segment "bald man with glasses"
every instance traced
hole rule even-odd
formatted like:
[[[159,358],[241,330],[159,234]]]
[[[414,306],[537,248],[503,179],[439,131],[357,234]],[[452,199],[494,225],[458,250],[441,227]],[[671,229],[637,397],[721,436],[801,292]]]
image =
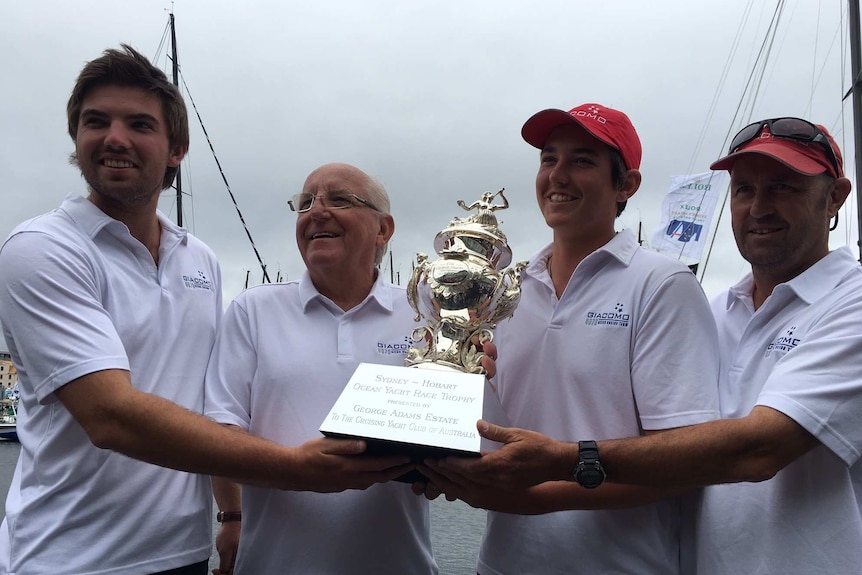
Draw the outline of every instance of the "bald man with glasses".
[[[853,575],[862,572],[862,268],[847,247],[829,251],[829,226],[850,193],[852,183],[844,176],[842,154],[825,127],[797,118],[772,118],[748,125],[734,138],[728,155],[712,164],[711,169],[729,170],[732,226],[739,251],[752,267],[749,274],[711,302],[719,331],[721,420],[673,430],[655,436],[597,442],[597,456],[610,483],[660,487],[707,486],[692,530],[696,537],[692,570],[699,575],[828,573],[832,575]],[[558,442],[536,433],[479,424],[481,434],[509,445],[475,462],[450,459],[440,467],[471,476],[476,482],[520,488],[550,480],[572,480],[572,468],[583,458],[576,443]]]
[[[301,192],[288,201],[296,215],[296,242],[307,269],[299,281],[253,287],[238,295],[226,312],[207,370],[205,414],[223,424],[231,425],[285,445],[297,445],[320,436],[319,427],[360,362],[402,366],[411,332],[416,325],[403,288],[385,282],[378,268],[395,228],[388,197],[382,185],[360,170],[347,164],[327,164],[310,173]],[[232,501],[242,520],[224,524],[217,543],[222,559],[220,573],[231,573],[231,547],[240,541],[235,567],[236,575],[254,575],[276,573],[403,573],[435,575],[438,571],[431,550],[428,502],[413,495],[407,483],[378,483],[366,489],[322,496],[316,493],[242,488],[216,478],[213,485],[222,502]]]

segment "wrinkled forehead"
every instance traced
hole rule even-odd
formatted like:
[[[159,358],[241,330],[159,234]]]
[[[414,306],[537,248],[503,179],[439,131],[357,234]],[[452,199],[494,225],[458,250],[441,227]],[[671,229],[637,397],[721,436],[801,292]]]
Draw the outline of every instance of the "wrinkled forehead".
[[[733,164],[729,169],[730,177],[732,183],[757,179],[769,181],[812,178],[817,176],[805,174],[768,154],[753,150],[747,151],[735,158]]]
[[[360,195],[364,188],[368,177],[360,170],[351,166],[338,164],[323,166],[313,171],[307,178],[303,186],[303,192],[316,193],[337,190],[346,191]]]

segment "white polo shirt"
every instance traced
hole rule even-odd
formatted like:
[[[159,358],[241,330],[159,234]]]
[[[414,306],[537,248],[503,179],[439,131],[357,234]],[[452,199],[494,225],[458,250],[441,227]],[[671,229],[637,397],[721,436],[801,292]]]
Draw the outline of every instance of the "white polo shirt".
[[[306,271],[298,283],[256,286],[240,294],[229,306],[207,372],[206,415],[221,423],[230,424],[285,445],[295,446],[320,436],[319,428],[359,362],[402,366],[415,322],[404,289],[387,284],[378,276],[370,294],[361,304],[346,312],[317,292]],[[408,484],[392,482],[372,486],[366,490],[328,494],[283,491],[242,486],[243,524],[235,572],[239,575],[279,573],[387,573],[433,574],[438,571],[431,552],[428,501],[413,494]]]
[[[698,575],[726,574],[827,573],[831,575],[858,575],[862,570],[862,423],[862,269],[847,247],[831,253],[791,281],[778,285],[756,312],[751,297],[753,281],[750,275],[711,303],[718,324],[723,366],[720,383],[722,417],[732,418],[747,415],[755,405],[768,406],[789,416],[822,443],[767,481],[706,487],[697,530]]]
[[[557,299],[547,267],[550,245],[538,253],[524,272],[521,301],[512,319],[499,325],[495,338],[499,351],[497,384],[502,403],[513,426],[535,430],[561,441],[597,440],[638,436],[645,430],[658,430],[704,422],[718,417],[716,331],[706,298],[694,276],[683,264],[639,247],[631,231],[623,231],[577,266],[561,298]],[[481,575],[517,574],[628,573],[665,575],[679,572],[679,501],[674,499],[620,511],[568,511],[535,516],[521,516],[490,512],[478,568]]]
[[[54,211],[19,225],[0,249],[0,316],[8,348],[18,371],[20,393],[18,433],[22,448],[7,500],[6,517],[0,529],[0,573],[134,575],[161,571],[205,560],[211,549],[211,491],[208,478],[158,467],[92,445],[83,429],[53,394],[57,389],[83,375],[106,369],[130,370],[133,385],[139,390],[159,395],[200,414],[203,407],[203,375],[221,315],[220,271],[213,253],[202,243],[159,213],[161,225],[160,265],[156,267],[146,247],[131,236],[126,225],[109,217],[82,196],[73,193]]]

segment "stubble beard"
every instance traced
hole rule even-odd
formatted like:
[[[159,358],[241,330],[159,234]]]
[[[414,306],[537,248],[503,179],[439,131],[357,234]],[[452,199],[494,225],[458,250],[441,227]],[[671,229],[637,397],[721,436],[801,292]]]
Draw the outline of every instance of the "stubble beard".
[[[161,195],[161,179],[154,185],[139,184],[127,185],[123,184],[115,185],[111,182],[107,182],[99,178],[96,174],[82,168],[81,171],[90,191],[114,203],[133,208],[139,208],[147,205],[152,201],[154,196]]]

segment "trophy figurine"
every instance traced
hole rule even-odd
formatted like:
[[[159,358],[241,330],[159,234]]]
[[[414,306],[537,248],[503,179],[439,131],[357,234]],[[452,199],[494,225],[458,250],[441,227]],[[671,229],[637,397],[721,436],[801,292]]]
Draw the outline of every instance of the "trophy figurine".
[[[511,316],[520,298],[520,276],[528,262],[519,262],[514,267],[503,270],[511,261],[512,253],[494,213],[509,206],[502,189],[495,193],[485,192],[480,199],[467,206],[463,200],[456,202],[463,210],[477,212],[465,218],[456,217],[435,237],[434,246],[439,258],[431,263],[425,254],[417,253],[417,263],[407,287],[408,302],[417,313],[416,321],[426,319],[426,325],[417,327],[412,334],[413,343],[420,344],[409,349],[405,364],[412,367],[455,370],[470,373],[483,373],[480,345],[492,340],[492,331],[500,321]]]

